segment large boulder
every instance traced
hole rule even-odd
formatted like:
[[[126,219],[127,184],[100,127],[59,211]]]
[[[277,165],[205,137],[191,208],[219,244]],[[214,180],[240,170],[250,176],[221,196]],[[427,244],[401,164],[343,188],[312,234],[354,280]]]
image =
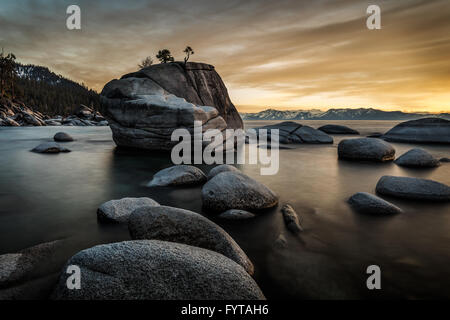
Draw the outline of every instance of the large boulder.
[[[196,167],[188,165],[177,165],[162,170],[156,173],[153,178],[148,184],[149,187],[162,186],[172,186],[193,185],[200,184],[206,181],[207,179],[205,175],[201,170]]]
[[[310,144],[333,144],[333,138],[327,134],[322,131],[315,129],[311,127],[302,125],[292,121],[286,121],[281,123],[273,125],[270,125],[252,129],[249,130],[255,130],[258,137],[262,137],[262,133],[266,133],[269,141],[270,141],[271,134],[271,130],[275,129],[279,129],[279,142],[285,144],[301,143]],[[267,131],[260,131],[265,130]]]
[[[355,211],[366,214],[381,215],[388,215],[397,214],[402,212],[402,210],[396,206],[374,195],[367,193],[363,192],[359,192],[352,196],[348,201],[348,202]]]
[[[101,94],[101,103],[107,110],[107,117],[113,134],[113,138],[117,145],[154,150],[170,150],[177,142],[171,141],[171,133],[178,128],[184,128],[193,133],[194,121],[200,121],[203,126],[203,130],[212,129],[223,131],[227,128],[243,128],[243,123],[237,111],[231,102],[226,89],[221,79],[212,66],[199,63],[171,63],[150,66],[137,72],[125,75],[120,79],[109,82],[104,88]]]
[[[429,153],[425,150],[420,148],[415,148],[410,150],[395,160],[395,163],[400,166],[411,167],[426,167],[424,168],[436,167],[440,165],[439,160],[434,157]]]
[[[407,177],[383,176],[379,181],[376,187],[376,191],[380,194],[396,197],[415,200],[438,201],[450,201],[450,187],[444,184],[431,180]]]
[[[64,263],[63,256],[64,247],[61,240],[44,243],[22,250],[16,253],[9,253],[0,255],[0,300],[18,300],[41,299],[47,299],[57,281],[57,272]]]
[[[78,265],[81,270],[81,290],[69,290],[65,284],[69,275],[63,272],[53,295],[54,299],[71,300],[208,300],[257,300],[265,298],[258,286],[247,272],[239,265],[230,259],[218,253],[205,249],[177,243],[152,240],[142,240],[100,245],[80,252],[67,261],[67,265]]]
[[[97,216],[100,221],[110,222],[117,223],[121,223],[128,222],[129,217],[133,211],[141,207],[150,206],[159,206],[159,203],[152,199],[143,197],[144,198],[125,198],[117,200],[111,200],[102,204],[97,211]]]
[[[204,185],[202,189],[202,193],[203,207],[207,210],[215,212],[223,212],[231,209],[252,210],[259,210],[274,207],[278,202],[278,197],[274,192],[264,185],[249,177],[239,172],[228,171],[217,174]]]
[[[157,207],[144,207],[136,209],[130,216],[128,225],[131,237],[136,240],[158,240],[182,243],[211,250],[220,253],[241,265],[249,274],[253,274],[254,270],[253,264],[239,246],[222,228],[203,216],[194,212],[178,208],[163,206]]]
[[[404,122],[399,124],[387,132],[383,137],[386,141],[413,143],[439,143],[450,144],[450,121],[439,118],[425,118]]]
[[[360,138],[356,139],[346,139],[341,141],[338,146],[338,154],[340,159],[353,160],[378,161],[381,162],[390,161],[394,160],[395,156],[395,149],[388,143],[382,140],[374,138]]]
[[[340,125],[324,125],[317,129],[324,132],[328,134],[340,134],[355,135],[359,135],[359,132],[346,126]]]

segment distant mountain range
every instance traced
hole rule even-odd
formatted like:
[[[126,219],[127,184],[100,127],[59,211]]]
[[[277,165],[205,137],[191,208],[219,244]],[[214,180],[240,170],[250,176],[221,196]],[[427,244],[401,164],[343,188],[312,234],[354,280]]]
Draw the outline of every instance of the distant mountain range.
[[[427,117],[438,117],[445,118],[450,120],[450,113],[433,114],[424,112],[420,113],[407,113],[399,111],[386,111],[370,108],[361,108],[357,109],[343,108],[341,109],[330,109],[326,111],[316,110],[318,109],[306,110],[282,111],[273,109],[269,109],[256,113],[241,113],[242,120],[409,120]]]

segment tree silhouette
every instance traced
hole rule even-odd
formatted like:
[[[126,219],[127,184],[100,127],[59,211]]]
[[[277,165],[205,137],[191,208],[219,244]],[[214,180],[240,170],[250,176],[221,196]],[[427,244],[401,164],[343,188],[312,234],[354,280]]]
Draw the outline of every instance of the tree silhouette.
[[[171,54],[171,52],[167,49],[161,49],[163,50],[159,50],[157,55],[156,56],[157,59],[162,63],[174,62],[174,58]]]
[[[10,91],[11,96],[13,99],[15,95],[14,92],[15,87],[14,86],[16,74],[15,69],[15,65],[16,56],[12,53],[5,55],[2,47],[2,51],[0,54],[0,92],[2,96],[6,95],[8,88]]]
[[[149,56],[147,57],[143,60],[142,60],[141,64],[140,64],[137,66],[141,69],[151,66],[153,63],[153,61],[151,57]]]
[[[185,56],[184,61],[185,65],[188,61],[190,57],[190,55],[193,55],[194,53],[193,49],[189,46],[187,46],[183,52],[186,54],[186,58]]]

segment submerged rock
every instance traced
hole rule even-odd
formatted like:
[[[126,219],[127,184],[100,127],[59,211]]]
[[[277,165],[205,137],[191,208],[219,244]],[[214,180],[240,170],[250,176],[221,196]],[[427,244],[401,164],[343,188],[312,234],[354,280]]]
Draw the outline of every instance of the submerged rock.
[[[100,221],[121,223],[128,222],[129,217],[133,211],[141,207],[150,206],[159,206],[159,203],[150,198],[125,198],[118,200],[111,200],[103,204],[98,208],[97,212],[97,216]]]
[[[303,231],[303,229],[300,224],[297,213],[295,211],[290,205],[287,204],[283,206],[281,210],[287,229],[296,234],[302,231]]]
[[[71,300],[81,299],[88,300],[255,300],[266,299],[256,283],[242,267],[227,257],[209,250],[177,243],[152,240],[142,240],[140,241],[131,241],[101,245],[79,252],[68,261],[67,265],[76,265],[81,268],[82,285],[80,290],[69,290],[66,285],[67,274],[63,272],[53,295],[54,299]]]
[[[207,179],[205,175],[201,170],[196,167],[188,165],[177,165],[162,170],[156,173],[153,178],[148,184],[147,186],[151,187],[160,186],[171,186],[194,185],[204,183]]]
[[[54,140],[58,142],[70,142],[75,140],[68,134],[64,132],[59,132],[54,135]]]
[[[396,197],[415,200],[438,201],[450,201],[450,187],[444,184],[431,180],[407,177],[383,176],[379,181],[376,187],[376,191],[380,194]]]
[[[256,215],[247,211],[243,210],[230,209],[232,210],[228,210],[220,214],[218,217],[223,219],[234,220],[239,220],[250,219],[256,217]]]
[[[203,216],[194,212],[178,208],[163,206],[157,207],[144,207],[136,209],[130,216],[128,227],[132,238],[136,240],[158,240],[182,243],[211,250],[220,253],[241,265],[249,274],[253,274],[254,270],[253,264],[235,241],[222,228]]]
[[[443,163],[450,163],[450,158],[443,157],[445,158],[441,158],[439,161]]]
[[[47,142],[39,145],[30,151],[40,153],[57,153],[64,152],[62,153],[70,152],[70,150],[66,148],[61,146],[58,144],[54,142]]]
[[[408,167],[436,167],[440,165],[439,160],[435,158],[429,153],[423,149],[419,148],[415,148],[410,150],[394,161],[398,165]]]
[[[239,172],[233,172],[229,171],[220,173],[215,176],[203,186],[202,193],[203,207],[207,210],[215,212],[223,212],[232,209],[237,209],[253,211],[273,207],[278,204],[278,197],[274,192],[264,185],[245,175]]]
[[[317,129],[328,134],[342,134],[355,135],[359,135],[359,132],[346,126],[338,125],[325,125]]]
[[[348,201],[351,206],[357,211],[361,213],[379,215],[388,215],[397,214],[402,212],[402,210],[396,206],[374,195],[364,192],[360,192],[352,196]]]
[[[216,129],[222,132],[227,128],[232,129],[243,128],[243,122],[228,95],[227,90],[220,77],[211,65],[190,62],[186,63],[173,63],[153,65],[137,72],[125,75],[119,80],[113,80],[106,85],[101,94],[101,103],[107,110],[107,117],[113,134],[113,138],[118,146],[130,147],[154,150],[170,150],[179,142],[171,140],[172,131],[179,128],[186,129],[192,134],[194,129],[194,121],[200,121],[203,127],[203,132],[209,129]]]
[[[311,127],[302,125],[292,121],[288,121],[277,124],[251,129],[249,130],[255,130],[257,135],[262,138],[261,134],[262,130],[267,130],[267,138],[270,143],[271,131],[269,130],[275,129],[279,129],[279,142],[285,144],[297,143],[316,144],[333,144],[333,138],[327,134],[322,131],[315,129]]]
[[[439,143],[450,144],[450,121],[439,118],[425,118],[404,122],[399,124],[387,132],[383,137],[386,141],[414,143]]]
[[[219,165],[210,170],[210,171],[208,174],[208,180],[212,179],[213,177],[222,172],[232,171],[235,172],[240,172],[240,170],[233,166],[225,164],[221,164],[223,165]]]
[[[338,154],[340,159],[353,160],[357,160],[376,161],[381,162],[390,161],[394,160],[395,156],[395,149],[388,143],[382,140],[373,138],[358,138],[356,139],[346,139],[341,141],[338,146]]]

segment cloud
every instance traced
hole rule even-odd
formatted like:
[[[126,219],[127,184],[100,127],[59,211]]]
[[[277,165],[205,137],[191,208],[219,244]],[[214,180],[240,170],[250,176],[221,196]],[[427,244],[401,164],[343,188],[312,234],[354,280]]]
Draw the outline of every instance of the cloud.
[[[176,1],[77,1],[82,11],[82,31],[70,31],[65,28],[66,8],[73,1],[27,1],[0,3],[0,28],[2,32],[2,46],[16,53],[21,61],[49,66],[53,70],[99,90],[110,80],[137,69],[137,64],[148,55],[153,55],[161,48],[169,48],[180,61],[183,57],[182,50],[188,44],[197,52],[192,59],[214,64],[227,85],[234,101],[245,112],[245,105],[287,108],[344,106],[353,107],[368,106],[407,109],[428,107],[430,111],[450,110],[448,89],[450,84],[450,13],[447,0],[421,0],[373,1],[382,7],[382,30],[370,31],[365,26],[367,2],[355,0],[328,0],[308,1],[294,0],[268,1],[257,0],[237,1],[194,0]]]

